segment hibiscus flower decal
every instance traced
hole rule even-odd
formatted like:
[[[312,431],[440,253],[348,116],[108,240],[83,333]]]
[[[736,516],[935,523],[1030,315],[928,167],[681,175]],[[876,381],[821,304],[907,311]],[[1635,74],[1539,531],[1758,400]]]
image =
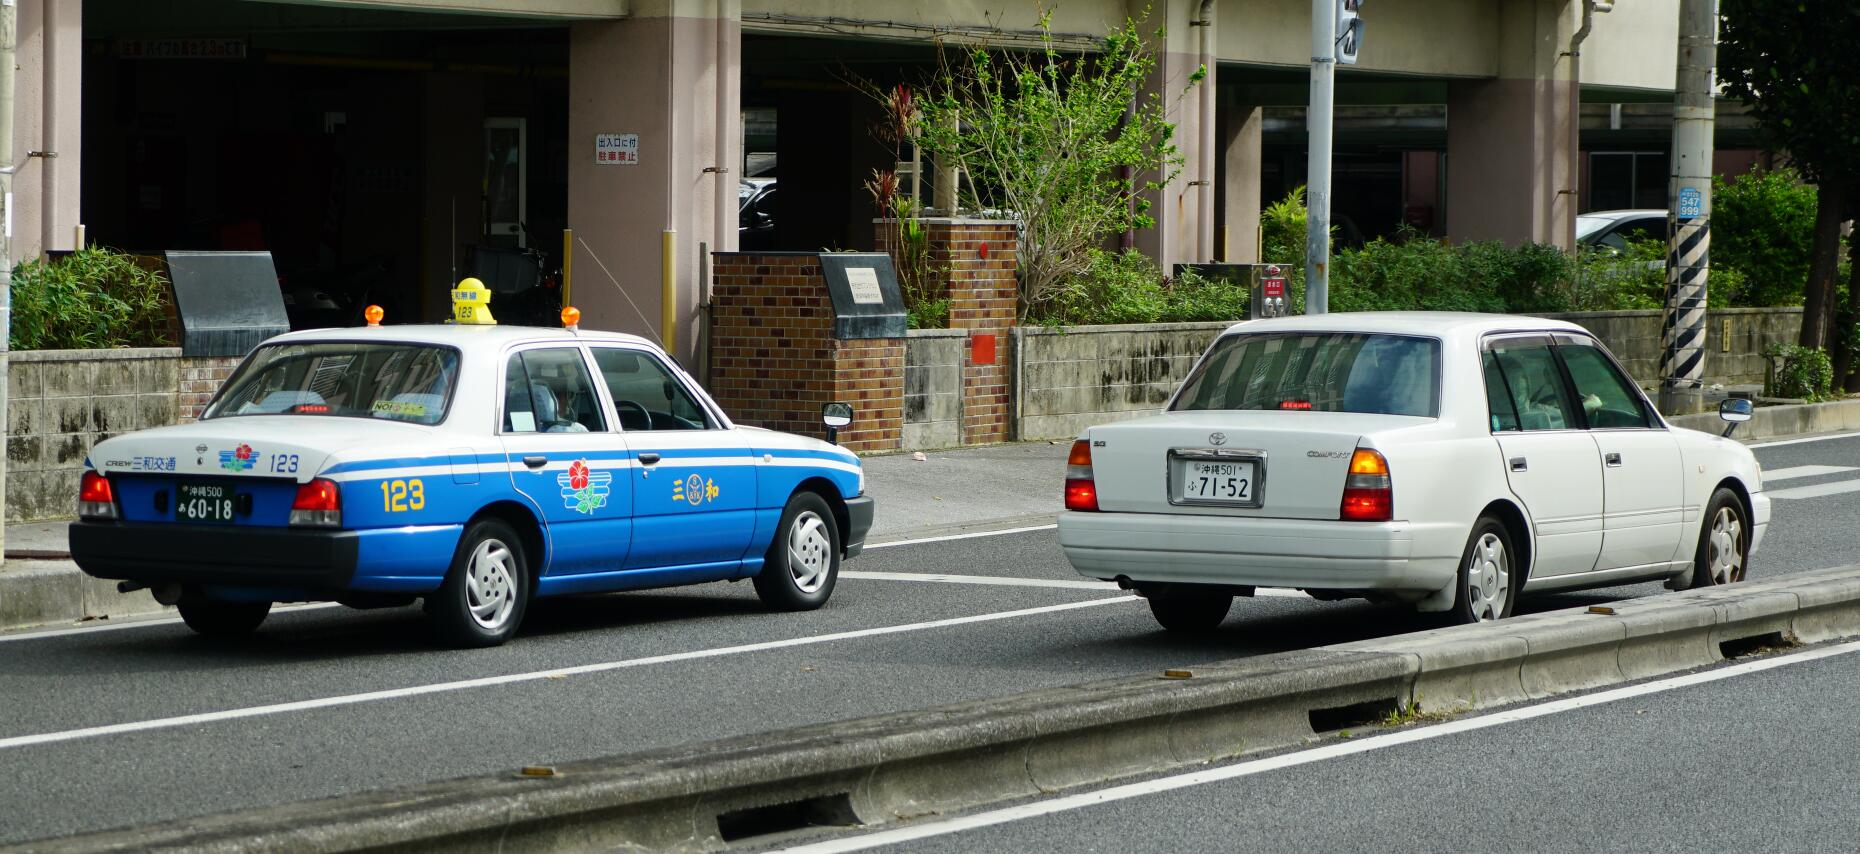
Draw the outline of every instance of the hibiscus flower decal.
[[[607,505],[613,474],[607,471],[593,471],[585,459],[572,461],[566,472],[557,475],[557,482],[561,487],[565,508],[584,514],[590,514]]]
[[[590,478],[589,468],[584,461],[577,460],[572,463],[568,469],[569,485],[572,489],[579,490],[586,488],[589,484]]]
[[[235,450],[235,457],[240,460],[249,460],[253,458],[254,453],[252,448],[249,445],[241,443]]]

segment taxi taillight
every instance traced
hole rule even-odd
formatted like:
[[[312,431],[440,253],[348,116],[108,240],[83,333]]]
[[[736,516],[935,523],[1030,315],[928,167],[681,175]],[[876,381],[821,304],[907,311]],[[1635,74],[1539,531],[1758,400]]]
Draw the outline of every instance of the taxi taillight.
[[[117,517],[112,485],[105,477],[94,471],[85,471],[81,476],[78,509],[78,515],[83,518],[113,519]]]
[[[1076,440],[1070,452],[1064,490],[1064,505],[1067,510],[1082,511],[1099,511],[1089,442],[1085,440]]]
[[[319,478],[300,485],[294,500],[288,524],[299,526],[338,527],[341,523],[341,503],[339,486],[334,481]]]
[[[1350,462],[1340,509],[1340,519],[1347,521],[1366,521],[1379,522],[1392,520],[1392,483],[1386,459],[1376,450],[1360,448],[1355,450]]]

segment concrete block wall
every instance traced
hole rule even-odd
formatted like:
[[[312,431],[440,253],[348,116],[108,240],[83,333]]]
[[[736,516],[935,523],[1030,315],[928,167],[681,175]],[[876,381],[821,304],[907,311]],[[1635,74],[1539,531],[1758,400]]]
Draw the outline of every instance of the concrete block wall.
[[[853,403],[856,413],[854,423],[838,435],[841,445],[857,452],[898,450],[903,434],[905,339],[836,340],[832,337],[833,309],[817,253],[716,253],[713,262],[709,391],[735,422],[824,438],[819,408],[830,401]]]
[[[179,397],[181,360],[179,348],[142,348],[114,350],[17,351],[9,355],[6,521],[26,521],[69,517],[75,510],[77,488],[84,461],[95,444],[116,434],[177,423],[180,417]]]
[[[1222,322],[1176,324],[1116,325],[1061,328],[1020,327],[1014,330],[1018,399],[1016,434],[1022,440],[1071,439],[1087,426],[1157,413],[1210,342],[1231,324]]]
[[[1705,349],[1705,375],[1709,381],[1727,384],[1754,384],[1763,382],[1768,363],[1762,353],[1774,344],[1794,344],[1801,328],[1800,307],[1715,309],[1708,312]],[[1544,316],[1576,322],[1599,337],[1622,363],[1625,370],[1644,386],[1657,386],[1661,350],[1662,318],[1660,310],[1553,314]]]
[[[907,450],[926,450],[958,447],[962,445],[963,377],[967,334],[964,330],[929,329],[909,331],[906,339],[904,379],[904,423],[902,449]]]

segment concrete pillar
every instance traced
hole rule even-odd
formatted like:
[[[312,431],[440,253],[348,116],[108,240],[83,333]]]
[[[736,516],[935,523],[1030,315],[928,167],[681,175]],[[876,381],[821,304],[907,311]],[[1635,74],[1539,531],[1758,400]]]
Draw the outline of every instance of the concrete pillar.
[[[1222,261],[1241,263],[1259,263],[1259,221],[1261,210],[1260,170],[1262,157],[1263,109],[1255,105],[1231,105],[1224,111],[1221,179],[1223,203],[1222,235],[1217,235],[1217,253]]]
[[[1204,28],[1210,45],[1216,42],[1214,26],[1203,27],[1192,24],[1200,19],[1202,3],[1197,0],[1126,0],[1127,15],[1139,20],[1140,30],[1151,35],[1159,25],[1166,28],[1166,39],[1151,41],[1158,63],[1148,90],[1159,95],[1166,107],[1167,120],[1175,124],[1174,142],[1183,161],[1179,173],[1158,192],[1148,194],[1156,227],[1136,231],[1136,247],[1161,265],[1166,273],[1177,263],[1211,261],[1218,252],[1211,206],[1202,196],[1213,197],[1220,158],[1219,143],[1206,129],[1214,120],[1211,114],[1204,123],[1203,112],[1210,112],[1214,102],[1191,84],[1191,77],[1203,65],[1199,48]],[[1215,86],[1212,73],[1198,85]],[[1211,143],[1217,148],[1204,159],[1203,152]],[[1201,247],[1209,247],[1204,258]],[[1150,17],[1141,18],[1147,8]]]
[[[13,255],[16,260],[30,260],[45,252],[78,249],[76,229],[82,219],[79,211],[81,150],[82,0],[20,0],[18,11],[18,34],[13,146],[19,170],[14,180]],[[29,152],[47,152],[47,156],[27,156]]]
[[[1575,3],[1532,0],[1499,0],[1500,60],[1497,78],[1485,80],[1457,80],[1449,82],[1447,232],[1455,240],[1500,240],[1514,244],[1529,241],[1569,248],[1568,222],[1577,201],[1570,132],[1573,120],[1568,58],[1562,55],[1574,30]]]
[[[740,6],[737,0],[636,0],[632,17],[622,21],[578,23],[570,31],[569,164],[568,224],[576,234],[574,299],[589,327],[639,333],[664,341],[661,281],[668,231],[675,306],[671,351],[688,366],[696,364],[701,242],[714,251],[732,251],[736,246],[735,187],[740,174]],[[594,145],[598,134],[637,134],[638,165],[598,164]],[[725,198],[723,216],[718,216],[718,198]]]

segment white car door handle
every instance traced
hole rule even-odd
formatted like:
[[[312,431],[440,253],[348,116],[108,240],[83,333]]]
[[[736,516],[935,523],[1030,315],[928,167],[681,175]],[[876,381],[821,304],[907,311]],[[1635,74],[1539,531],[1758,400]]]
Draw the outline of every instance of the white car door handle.
[[[1617,452],[1606,453],[1604,459],[1606,466],[1613,467],[1619,467],[1623,465],[1621,454]]]
[[[1517,472],[1523,472],[1528,470],[1527,458],[1523,457],[1514,457],[1509,459],[1510,471]]]

